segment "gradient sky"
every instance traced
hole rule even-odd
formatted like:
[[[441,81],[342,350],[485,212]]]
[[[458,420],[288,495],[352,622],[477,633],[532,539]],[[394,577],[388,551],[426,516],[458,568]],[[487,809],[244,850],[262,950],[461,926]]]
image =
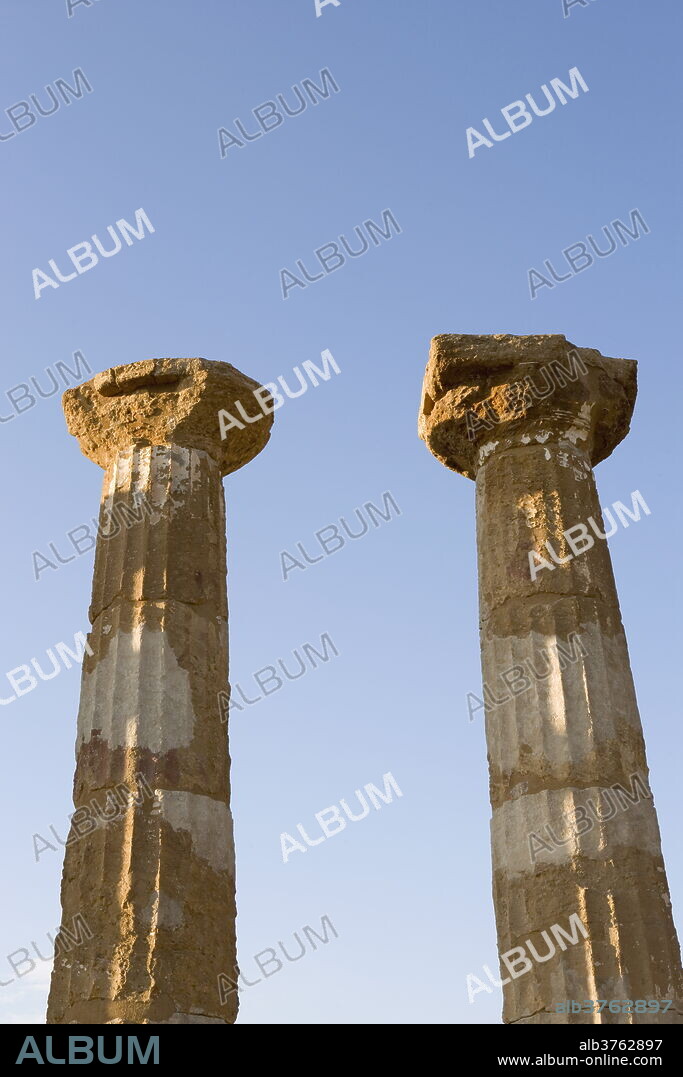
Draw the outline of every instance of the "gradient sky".
[[[466,692],[480,692],[473,484],[439,466],[416,436],[416,418],[429,341],[435,333],[563,333],[575,344],[639,360],[639,394],[631,434],[596,471],[602,506],[640,490],[652,513],[610,541],[644,728],[675,915],[683,915],[683,877],[679,853],[678,584],[680,521],[678,498],[680,237],[674,215],[681,164],[676,153],[679,4],[597,0],[563,18],[562,0],[485,0],[475,3],[342,0],[316,17],[314,0],[98,1],[67,16],[66,0],[4,0],[0,112],[82,68],[93,90],[0,144],[3,166],[1,416],[14,414],[6,391],[66,361],[80,349],[93,372],[154,356],[197,356],[227,361],[264,383],[330,349],[342,373],[278,410],[270,443],[257,459],[227,480],[231,680],[252,688],[254,672],[328,632],[340,656],[230,718],[238,873],[238,955],[248,978],[255,954],[329,917],[339,937],[241,994],[240,1023],[498,1023],[501,992],[467,1001],[466,976],[497,965],[490,873],[488,782],[483,722],[468,722]],[[4,674],[87,627],[93,552],[33,579],[32,550],[67,549],[65,534],[97,513],[102,475],[67,434],[57,393],[0,426],[5,469],[1,696],[11,695]],[[80,671],[74,667],[0,709],[5,762],[2,791],[4,881],[0,925],[0,981],[13,975],[5,956],[36,941],[43,954],[58,920],[62,849],[34,858],[32,834],[67,833]],[[279,835],[301,823],[315,833],[314,814],[391,771],[404,796],[283,865]],[[321,247],[389,208],[403,231],[283,302],[278,274]],[[34,299],[31,270],[66,264],[65,251],[143,206],[156,231],[75,279]],[[501,132],[500,109],[577,66],[590,91],[469,159],[464,131],[487,118]],[[561,262],[562,249],[639,208],[651,231],[567,281],[530,299],[527,270]],[[340,91],[221,160],[216,130],[238,119],[253,133],[253,109],[328,68]],[[315,544],[314,533],[390,490],[402,514],[283,583],[279,554]],[[43,1021],[50,966],[38,960],[34,970],[0,989],[0,1021]]]

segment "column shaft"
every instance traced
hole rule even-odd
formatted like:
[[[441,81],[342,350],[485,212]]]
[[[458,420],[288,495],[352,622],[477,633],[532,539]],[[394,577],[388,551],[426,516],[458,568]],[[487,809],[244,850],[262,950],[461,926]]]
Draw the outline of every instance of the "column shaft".
[[[636,1023],[653,1021],[649,1013],[555,1014],[553,1003],[591,999],[622,1000],[672,999],[669,1021],[675,1019],[680,997],[680,961],[654,807],[649,788],[646,755],[607,541],[597,538],[589,517],[602,535],[606,533],[588,456],[569,442],[548,440],[491,452],[477,473],[477,515],[483,676],[495,699],[489,695],[486,720],[492,810],[493,883],[500,955],[520,946],[531,957],[531,967],[513,978],[504,962],[504,1021]],[[562,533],[578,524],[585,524],[594,545],[575,556]],[[551,565],[532,578],[528,552],[535,548]],[[568,562],[555,565],[546,542],[558,558]],[[552,931],[554,924],[565,930],[570,939]]]
[[[205,451],[172,444],[120,449],[106,471],[95,565],[89,643],[93,653],[84,660],[78,725],[73,803],[78,810],[68,839],[62,884],[63,926],[80,913],[92,937],[56,957],[47,1022],[144,1023],[233,1021],[237,1002],[219,1005],[218,974],[233,975],[235,967],[234,851],[229,798],[229,757],[217,697],[228,686],[225,515],[220,468]],[[88,826],[94,803],[112,817]],[[117,786],[120,802],[130,789],[138,802],[115,808]]]

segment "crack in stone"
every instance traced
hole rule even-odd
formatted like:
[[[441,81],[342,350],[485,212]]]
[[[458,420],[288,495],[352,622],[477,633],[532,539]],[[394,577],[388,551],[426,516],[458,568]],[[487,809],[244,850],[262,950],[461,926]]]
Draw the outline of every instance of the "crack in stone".
[[[550,1013],[554,1012],[547,1010],[544,1006],[538,1010],[532,1012],[532,1013],[523,1015],[520,1017],[513,1020],[504,1022],[506,1024],[510,1024],[519,1023],[520,1021],[528,1019],[537,1015],[541,1013]]]
[[[619,606],[611,601],[603,594],[599,592],[559,592],[544,590],[533,595],[507,596],[500,602],[488,607],[487,615],[479,620],[482,629],[492,618],[496,614],[506,607],[514,604],[523,606],[538,605],[551,598],[574,601],[589,600],[610,605],[617,611]]]

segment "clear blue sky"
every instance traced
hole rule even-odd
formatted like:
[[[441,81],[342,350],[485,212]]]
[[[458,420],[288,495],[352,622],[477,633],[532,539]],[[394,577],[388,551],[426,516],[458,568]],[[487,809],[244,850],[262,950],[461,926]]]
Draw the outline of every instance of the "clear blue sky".
[[[65,0],[8,0],[2,5],[1,135],[13,130],[2,111],[21,100],[81,68],[93,90],[0,144],[3,179],[1,416],[13,414],[5,391],[83,352],[93,371],[154,356],[198,356],[230,362],[264,382],[330,349],[342,373],[277,411],[271,442],[258,459],[227,481],[231,678],[246,687],[257,670],[329,632],[340,656],[232,717],[233,796],[238,858],[239,954],[247,977],[264,950],[329,916],[340,936],[242,994],[243,1023],[498,1023],[500,992],[468,1003],[465,977],[497,962],[490,878],[488,785],[483,723],[468,721],[465,693],[480,691],[473,484],[439,466],[416,437],[416,418],[429,341],[435,333],[565,333],[575,344],[639,360],[639,395],[631,434],[596,472],[603,506],[639,488],[652,514],[610,540],[645,732],[675,915],[683,915],[683,877],[678,853],[680,760],[677,579],[680,537],[678,498],[680,237],[677,233],[679,4],[597,0],[563,18],[561,0],[488,0],[476,3],[341,0],[316,18],[314,0],[99,1],[68,14]],[[86,627],[93,553],[33,579],[32,550],[66,549],[65,534],[97,512],[102,475],[69,437],[57,394],[0,426],[4,465],[2,696],[10,695],[5,673]],[[32,834],[64,833],[70,801],[80,671],[75,667],[2,708],[5,884],[0,932],[0,981],[13,976],[5,955],[45,938],[58,922],[62,849],[34,859]],[[301,824],[314,833],[314,814],[391,770],[404,796],[283,865],[278,835]],[[549,259],[559,267],[562,249],[639,208],[651,232],[531,302],[526,273]],[[54,258],[65,273],[65,251],[143,206],[156,232],[35,301],[30,273]],[[389,208],[403,231],[283,302],[278,273],[301,258],[312,273],[313,250]],[[590,90],[469,160],[464,130],[487,117],[500,134],[504,106],[577,67]],[[340,91],[221,160],[216,130],[238,119],[253,133],[252,109],[308,78],[329,69]],[[314,532],[390,490],[402,514],[283,583],[279,553],[314,544]],[[35,970],[0,990],[0,1021],[43,1020],[49,966],[39,961]]]

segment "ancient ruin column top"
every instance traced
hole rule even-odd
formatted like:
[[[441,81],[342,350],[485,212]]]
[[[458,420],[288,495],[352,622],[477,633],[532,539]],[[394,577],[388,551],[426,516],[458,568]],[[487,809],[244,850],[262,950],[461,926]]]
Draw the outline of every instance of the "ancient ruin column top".
[[[444,334],[433,337],[425,376],[417,431],[432,453],[448,468],[474,479],[483,460],[497,448],[510,448],[534,442],[565,441],[587,453],[593,466],[607,457],[627,434],[636,396],[636,361],[625,359],[604,357],[596,349],[576,348],[561,334],[515,336]]]
[[[221,439],[218,412],[222,409],[229,410],[239,400],[251,415],[262,409],[254,405],[253,394],[261,385],[228,363],[209,361],[202,358],[158,358],[110,368],[79,386],[67,390],[62,397],[68,431],[77,438],[84,454],[104,469],[119,451],[132,445],[178,445],[205,451],[215,460],[224,475],[239,469],[263,449],[269,438],[274,416],[263,413],[258,421],[246,424],[243,429],[231,429],[225,439]]]

